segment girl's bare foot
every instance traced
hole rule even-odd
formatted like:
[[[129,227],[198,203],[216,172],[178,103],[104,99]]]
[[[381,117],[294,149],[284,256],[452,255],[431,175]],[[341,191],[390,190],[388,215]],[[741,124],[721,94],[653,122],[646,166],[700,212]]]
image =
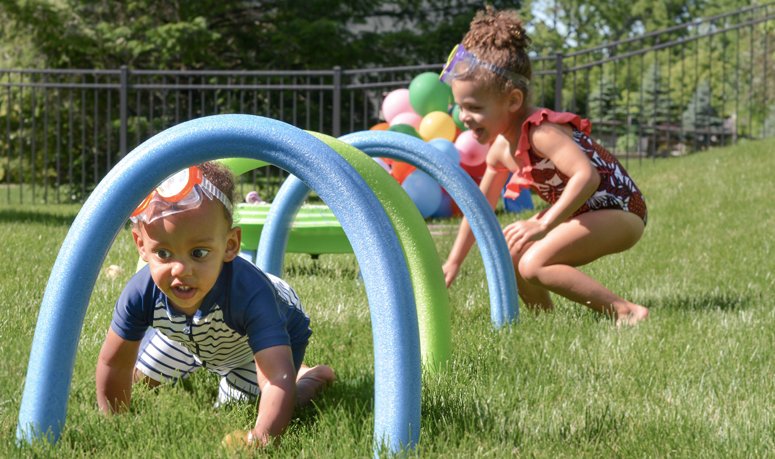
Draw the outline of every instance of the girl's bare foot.
[[[317,365],[313,367],[302,365],[297,374],[297,405],[302,406],[308,403],[325,387],[334,381],[336,378],[334,371],[326,365]]]

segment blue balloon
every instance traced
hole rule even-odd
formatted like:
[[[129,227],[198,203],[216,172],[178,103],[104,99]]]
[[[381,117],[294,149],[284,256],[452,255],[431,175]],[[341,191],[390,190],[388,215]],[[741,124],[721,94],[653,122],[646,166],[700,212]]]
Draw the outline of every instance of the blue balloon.
[[[460,163],[460,154],[453,142],[443,138],[436,138],[428,141],[428,143],[445,154],[454,164],[459,165]]]
[[[402,186],[415,204],[423,217],[428,218],[437,210],[442,200],[442,190],[439,184],[430,176],[426,173],[420,170],[416,170],[404,179]]]
[[[452,216],[453,212],[452,204],[452,200],[449,194],[443,191],[442,198],[440,204],[436,210],[432,215],[433,218],[447,218]]]

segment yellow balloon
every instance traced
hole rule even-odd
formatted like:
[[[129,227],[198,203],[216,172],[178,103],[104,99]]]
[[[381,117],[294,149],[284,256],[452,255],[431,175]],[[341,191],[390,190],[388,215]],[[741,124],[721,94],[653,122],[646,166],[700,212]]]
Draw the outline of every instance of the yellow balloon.
[[[450,141],[454,141],[456,133],[456,126],[452,117],[445,112],[439,111],[433,111],[424,116],[421,121],[418,130],[419,135],[423,140],[428,141],[437,138],[443,138]]]

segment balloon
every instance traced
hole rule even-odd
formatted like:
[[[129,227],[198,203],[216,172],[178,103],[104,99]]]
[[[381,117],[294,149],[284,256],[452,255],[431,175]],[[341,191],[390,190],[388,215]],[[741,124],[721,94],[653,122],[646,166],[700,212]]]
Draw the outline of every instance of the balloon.
[[[437,210],[442,200],[442,190],[440,186],[431,176],[420,170],[416,170],[404,179],[402,186],[415,204],[423,217],[428,218]]]
[[[257,204],[265,202],[263,200],[258,193],[258,192],[253,190],[248,192],[245,197],[245,201],[246,203]]]
[[[487,166],[486,161],[479,164],[472,166],[461,163],[460,165],[466,172],[474,181],[475,183],[479,184],[486,170]]]
[[[460,153],[460,160],[461,164],[469,166],[475,166],[484,163],[489,146],[481,144],[474,139],[472,131],[463,131],[458,137],[455,142],[455,145]]]
[[[389,127],[389,123],[387,122],[381,122],[372,126],[369,130],[387,130]]]
[[[411,111],[398,114],[391,120],[390,125],[393,126],[399,124],[404,124],[412,126],[416,130],[418,129],[421,123],[423,118],[419,115]]]
[[[405,134],[420,138],[420,137],[415,128],[410,125],[406,124],[396,124],[391,126],[388,130]]]
[[[439,111],[433,111],[423,117],[417,130],[423,140],[428,141],[437,138],[441,138],[454,141],[456,132],[456,126],[451,116],[445,112]]]
[[[383,169],[389,173],[391,172],[391,168],[382,158],[374,157],[373,156],[374,161],[378,163]]]
[[[382,104],[382,114],[384,118],[389,124],[393,118],[400,113],[412,111],[412,108],[409,99],[409,90],[405,88],[402,88],[391,91],[385,98]]]
[[[416,113],[424,116],[433,111],[441,111],[446,112],[452,99],[451,88],[440,81],[437,73],[431,72],[424,72],[414,77],[409,86],[409,97],[410,103]]]
[[[432,215],[433,218],[447,218],[453,216],[453,209],[452,200],[450,196],[446,191],[442,190],[442,198],[440,204],[436,210]]]
[[[430,145],[441,151],[448,157],[450,161],[457,165],[460,164],[460,154],[453,142],[446,139],[440,138],[436,138],[428,141],[429,145]]]
[[[454,103],[452,110],[451,116],[456,125],[460,130],[460,131],[464,131],[468,129],[466,127],[464,124],[460,119],[460,109],[459,105],[455,104]]]
[[[391,175],[397,180],[399,184],[403,183],[407,176],[414,172],[416,169],[416,167],[407,163],[402,162],[398,161],[394,161],[392,167],[391,171]]]
[[[524,210],[530,210],[535,208],[532,201],[531,193],[529,189],[522,189],[517,197],[513,199],[506,198],[504,195],[503,199],[504,209],[508,212],[520,212]]]

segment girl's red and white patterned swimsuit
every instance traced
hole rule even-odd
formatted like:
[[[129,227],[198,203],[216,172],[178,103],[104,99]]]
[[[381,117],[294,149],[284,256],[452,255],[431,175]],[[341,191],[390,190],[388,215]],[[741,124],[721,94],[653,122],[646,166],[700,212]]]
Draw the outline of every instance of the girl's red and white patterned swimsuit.
[[[506,186],[505,198],[515,198],[519,193],[520,189],[531,188],[543,199],[552,205],[556,202],[567,185],[568,177],[559,171],[549,159],[540,157],[532,151],[529,141],[529,128],[548,122],[564,125],[570,125],[573,131],[572,138],[579,147],[587,156],[600,175],[601,180],[597,190],[572,216],[591,211],[606,209],[621,209],[637,215],[646,223],[647,219],[647,209],[643,195],[618,160],[603,147],[590,138],[591,130],[591,123],[575,114],[566,112],[560,113],[545,109],[541,109],[530,115],[523,124],[515,158],[519,166],[519,170],[513,174]]]

